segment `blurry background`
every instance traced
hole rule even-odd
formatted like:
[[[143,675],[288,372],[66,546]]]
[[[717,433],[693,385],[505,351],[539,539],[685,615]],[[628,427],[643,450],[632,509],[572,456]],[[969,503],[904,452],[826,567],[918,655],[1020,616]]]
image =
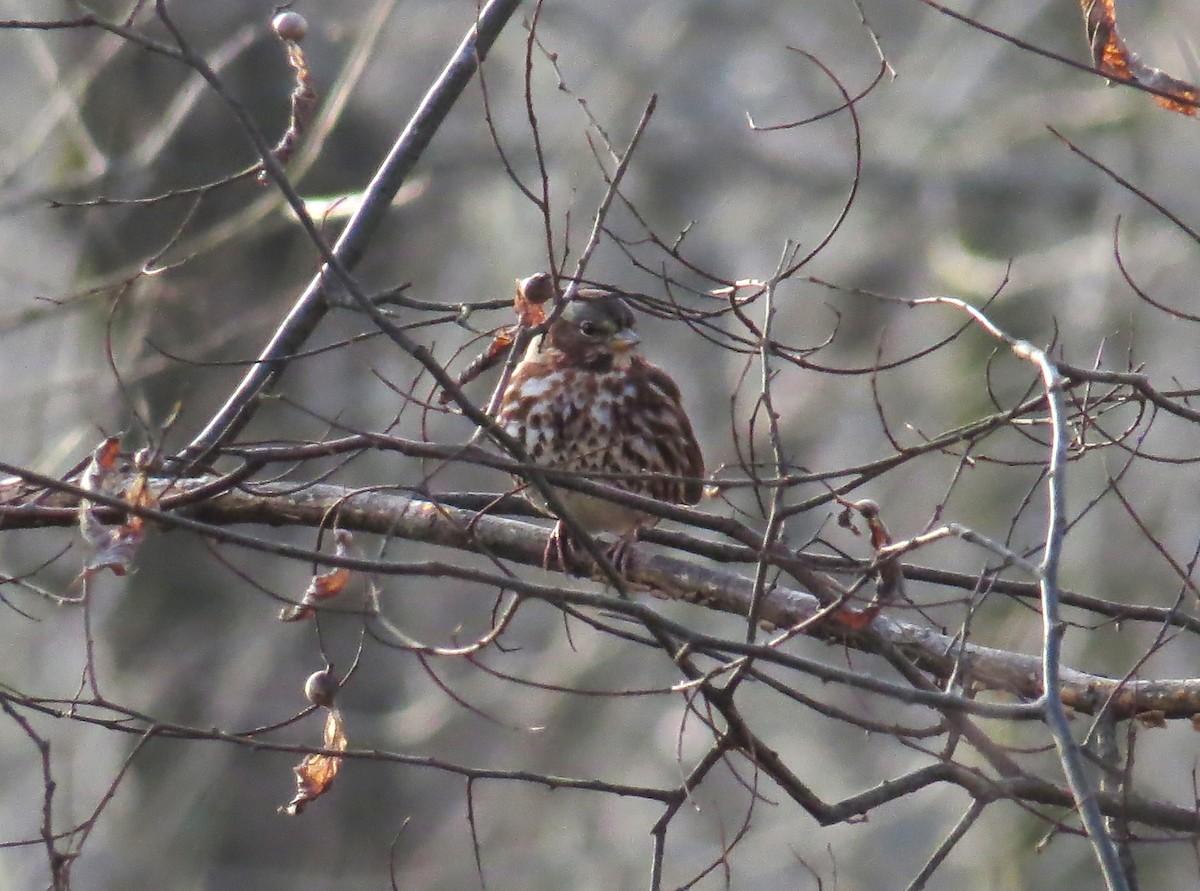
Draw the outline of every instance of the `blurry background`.
[[[217,179],[253,163],[252,148],[222,103],[181,65],[96,31],[0,31],[0,323],[0,456],[44,472],[63,473],[108,432],[178,450],[218,407],[317,267],[316,252],[270,191],[246,182],[213,193],[184,225],[188,203],[50,208],[48,202],[144,197]],[[1083,161],[1045,129],[1051,125],[1193,224],[1200,218],[1195,121],[941,16],[914,0],[863,0],[895,72],[861,103],[862,175],[847,221],[804,273],[902,298],[945,293],[979,304],[1009,279],[988,313],[997,323],[1082,365],[1142,365],[1161,389],[1192,386],[1199,372],[1194,328],[1139,301],[1114,263],[1114,223],[1124,264],[1142,289],[1166,305],[1195,313],[1196,246],[1177,227]],[[816,54],[854,95],[875,77],[879,60],[852,1],[551,0],[538,29],[562,76],[535,50],[535,97],[559,251],[568,216],[573,261],[605,187],[586,140],[586,106],[623,148],[652,92],[660,99],[623,191],[668,243],[683,229],[688,260],[728,280],[770,277],[789,238],[811,249],[835,223],[854,183],[854,132],[845,113],[797,129],[754,133],[747,127],[805,119],[842,101],[830,80],[789,46]],[[78,888],[385,888],[390,855],[401,888],[477,888],[463,780],[431,770],[349,763],[329,795],[296,820],[275,814],[292,793],[291,757],[210,744],[152,741],[135,762],[73,871]],[[166,720],[241,730],[282,719],[303,707],[302,679],[321,664],[311,625],[279,625],[271,592],[299,596],[310,568],[205,545],[178,533],[150,537],[130,578],[96,585],[94,611],[102,689],[113,700]],[[339,697],[352,745],[431,755],[467,764],[650,784],[674,783],[710,738],[674,695],[600,699],[517,686],[454,659],[433,663],[439,678],[493,721],[455,704],[408,654],[370,642],[360,671]],[[475,82],[446,121],[358,272],[369,292],[411,281],[409,296],[446,303],[512,296],[513,280],[547,267],[543,219],[503,172]],[[311,25],[305,49],[319,96],[345,100],[315,159],[294,177],[306,197],[360,191],[472,20],[473,0],[296,3]],[[873,400],[883,403],[890,433],[907,446],[991,412],[991,398],[1016,399],[1035,377],[974,330],[946,348],[882,376],[873,398],[870,377],[785,369],[776,396],[793,462],[823,472],[892,454]],[[643,888],[658,806],[590,793],[481,782],[473,795],[489,888]],[[730,857],[734,889],[809,888],[902,888],[969,802],[944,787],[892,804],[863,825],[822,828],[765,783],[749,835]],[[1044,527],[1036,445],[1010,433],[983,449],[990,455],[951,485],[959,461],[936,454],[865,486],[898,536],[919,533],[936,511],[1020,548],[1037,546]],[[333,418],[353,428],[388,429],[417,368],[380,337],[297,362],[244,438],[320,438]],[[776,334],[797,347],[833,343],[812,358],[825,367],[865,369],[931,345],[963,321],[948,309],[907,309],[795,280],[782,286]],[[523,678],[595,691],[663,689],[679,679],[666,657],[572,625],[572,646],[556,611],[530,603],[490,666]],[[268,26],[273,3],[209,0],[169,4],[182,30],[271,137],[285,126],[292,77]],[[821,796],[832,802],[924,761],[902,747],[744,689],[751,722]],[[1071,838],[1033,852],[1045,828],[1013,807],[992,807],[932,882],[935,888],[1097,887],[1089,850]],[[734,461],[759,371],[739,390],[745,359],[718,351],[683,325],[645,318],[643,352],[678,379],[712,468]],[[1063,583],[1115,601],[1171,605],[1182,583],[1110,496],[1073,529]],[[75,694],[83,661],[82,612],[9,588],[0,611],[0,683],[42,696]],[[62,825],[89,815],[130,750],[133,738],[73,722],[36,723],[51,740]],[[382,598],[389,619],[433,643],[465,640],[487,628],[494,592],[448,582],[389,579]],[[727,770],[705,784],[668,835],[668,886],[685,882],[709,863],[744,821],[749,795]],[[1145,459],[1121,483],[1163,547],[1186,565],[1200,536],[1193,466]],[[525,35],[518,12],[484,69],[494,124],[510,160],[528,185],[538,180],[523,92]],[[1148,62],[1195,81],[1200,7],[1167,0],[1120,7],[1123,34]],[[958,3],[993,27],[1084,63],[1089,55],[1075,2]],[[37,837],[43,785],[33,744],[9,721],[0,723],[0,840]],[[1186,805],[1199,744],[1190,727],[1140,737],[1143,791]],[[1143,654],[1155,628],[1070,633],[1067,660],[1079,668],[1120,676]],[[331,478],[346,485],[416,485],[437,468],[391,455],[362,455]],[[973,628],[980,642],[1035,652],[1038,617],[1000,601]],[[31,573],[73,539],[69,531],[0,535],[0,573]],[[1185,845],[1139,848],[1144,887],[1184,887],[1196,874]],[[663,298],[663,285],[605,241],[588,277]],[[1078,513],[1128,457],[1112,450],[1073,464],[1069,503]],[[807,693],[880,720],[929,720],[865,695],[790,676]],[[0,849],[0,890],[45,884],[45,850]],[[465,440],[470,424],[408,406],[394,430],[443,442]],[[1163,420],[1141,445],[1158,459],[1200,455],[1195,429]],[[1198,646],[1180,638],[1145,663],[1146,676],[1194,675]],[[433,476],[432,489],[504,489],[504,477],[454,466]],[[342,669],[353,657],[359,622],[329,619],[324,641]],[[735,620],[671,603],[660,609],[715,634],[741,635]],[[963,545],[940,545],[924,561],[977,572],[988,559]],[[371,329],[357,313],[334,311],[311,347]],[[471,335],[445,324],[418,334],[449,362]],[[74,553],[35,576],[39,586],[64,591],[80,564]],[[72,16],[73,5],[9,2],[4,18]],[[828,509],[794,519],[788,533],[797,545],[830,523]],[[702,289],[712,286],[644,245],[636,256]],[[627,210],[615,210],[609,226],[630,240],[645,236]],[[397,541],[387,555],[398,560],[448,554]],[[316,716],[278,738],[316,742]],[[796,650],[844,664],[842,653],[801,641]],[[511,321],[503,310],[470,318],[480,330]],[[312,531],[257,532],[312,547]],[[840,546],[863,552],[845,533],[826,531]],[[1046,741],[1022,728],[1013,744]],[[723,887],[720,868],[700,887]]]

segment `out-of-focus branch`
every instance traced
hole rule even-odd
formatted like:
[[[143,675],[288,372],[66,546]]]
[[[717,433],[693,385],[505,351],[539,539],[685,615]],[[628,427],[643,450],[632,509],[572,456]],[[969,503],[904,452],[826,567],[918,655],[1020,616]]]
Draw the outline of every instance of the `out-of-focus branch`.
[[[395,763],[434,769],[476,778],[524,782],[558,788],[588,790],[669,803],[679,801],[679,790],[615,783],[603,780],[561,777],[519,770],[498,770],[457,764],[436,758],[375,749],[328,751],[317,746],[269,741],[259,733],[239,733],[156,720],[148,715],[104,700],[89,702],[44,699],[0,690],[0,705],[23,707],[52,718],[80,722],[142,737],[211,740],[263,750],[301,754],[321,752],[348,759]],[[853,820],[887,803],[937,784],[950,783],[969,793],[976,802],[988,803],[1009,799],[1060,808],[1071,806],[1070,792],[1033,777],[994,780],[960,764],[941,762],[923,767],[831,804],[821,804],[819,821],[823,826]],[[1103,812],[1166,830],[1193,833],[1200,829],[1200,821],[1194,809],[1146,801],[1130,795],[1102,793],[1097,800]],[[697,777],[694,772],[681,786],[686,790]]]
[[[369,241],[404,182],[521,0],[491,0],[480,12],[477,19],[421,103],[365,191],[363,200],[335,245],[332,252],[345,270],[352,269],[364,254]],[[233,438],[249,421],[260,393],[274,384],[287,366],[287,357],[300,350],[326,313],[324,294],[327,272],[324,265],[306,288],[255,363],[226,402],[183,452],[190,461],[201,462],[222,444]],[[264,163],[270,166],[271,158],[264,156]]]

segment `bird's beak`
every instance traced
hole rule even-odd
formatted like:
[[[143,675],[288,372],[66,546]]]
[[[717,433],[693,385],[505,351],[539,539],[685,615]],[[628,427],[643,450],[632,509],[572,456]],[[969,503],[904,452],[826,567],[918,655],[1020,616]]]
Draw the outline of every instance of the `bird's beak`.
[[[638,336],[632,329],[626,328],[618,331],[610,338],[609,344],[612,349],[617,352],[626,352],[631,350],[641,341]]]

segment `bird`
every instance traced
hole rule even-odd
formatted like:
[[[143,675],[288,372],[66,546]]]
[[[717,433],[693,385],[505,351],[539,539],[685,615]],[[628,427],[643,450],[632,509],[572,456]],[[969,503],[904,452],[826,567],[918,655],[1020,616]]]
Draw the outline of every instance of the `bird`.
[[[620,292],[581,288],[541,337],[534,340],[515,367],[495,413],[497,424],[521,445],[535,465],[576,473],[614,487],[670,503],[693,505],[701,499],[705,471],[702,452],[683,404],[680,389],[668,374],[635,353],[640,337],[634,332],[635,316]],[[628,551],[642,528],[653,525],[659,519],[643,511],[587,494],[555,487],[555,495],[572,518],[588,533],[609,532],[619,536],[607,554],[623,574]],[[543,564],[549,569],[554,557],[563,569],[572,542],[559,516],[546,549]],[[554,516],[536,487],[527,486],[526,496],[542,512]],[[519,295],[545,283],[541,275],[519,282]]]

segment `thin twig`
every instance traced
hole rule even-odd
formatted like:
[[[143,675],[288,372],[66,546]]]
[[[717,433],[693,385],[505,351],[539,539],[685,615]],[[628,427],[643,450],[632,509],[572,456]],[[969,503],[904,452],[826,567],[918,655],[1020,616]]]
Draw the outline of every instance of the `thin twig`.
[[[396,195],[521,0],[490,0],[480,14],[419,106],[366,189],[362,201],[331,251],[343,270],[352,270],[365,253],[368,245]],[[232,439],[247,425],[256,408],[258,395],[275,384],[287,365],[287,358],[300,349],[315,330],[327,311],[324,295],[328,273],[324,266],[307,286],[246,376],[220,409],[182,453],[192,465],[202,463],[218,448]],[[266,168],[280,179],[282,174],[265,143],[259,150]]]
[[[1057,368],[1044,351],[1003,331],[978,310],[958,298],[940,297],[914,299],[913,306],[936,304],[953,306],[966,313],[989,334],[1007,344],[1017,358],[1031,363],[1039,370],[1050,410],[1051,440],[1046,477],[1049,504],[1045,547],[1039,575],[1043,626],[1042,664],[1043,692],[1040,702],[1082,822],[1093,848],[1109,891],[1130,891],[1114,844],[1096,801],[1097,792],[1084,770],[1082,754],[1073,736],[1060,691],[1061,675],[1060,659],[1061,643],[1065,628],[1059,613],[1058,569],[1065,537],[1065,478],[1066,446],[1062,378]]]

